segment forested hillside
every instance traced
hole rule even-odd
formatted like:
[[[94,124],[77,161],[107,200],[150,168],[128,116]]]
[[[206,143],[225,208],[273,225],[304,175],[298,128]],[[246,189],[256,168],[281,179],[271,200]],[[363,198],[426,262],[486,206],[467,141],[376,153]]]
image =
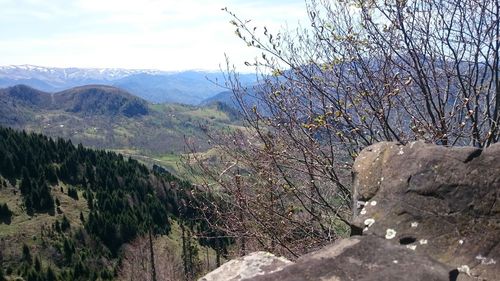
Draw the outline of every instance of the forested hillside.
[[[0,278],[20,276],[28,280],[111,280],[116,277],[121,265],[123,245],[140,237],[168,235],[174,224],[182,228],[182,256],[185,269],[196,270],[194,262],[197,258],[198,243],[191,240],[192,233],[203,229],[196,220],[196,211],[192,208],[191,187],[189,183],[181,181],[158,167],[153,172],[135,160],[110,152],[87,149],[81,145],[75,146],[69,141],[59,139],[55,140],[39,134],[30,134],[0,127],[0,262]],[[196,272],[189,272],[193,277]],[[185,236],[189,236],[187,243]]]
[[[174,104],[152,104],[134,96],[124,90],[114,87],[99,85],[91,85],[78,87],[55,93],[47,93],[22,85],[18,85],[0,90],[0,126],[10,127],[43,134],[53,137],[61,137],[65,139],[70,139],[75,143],[81,143],[87,147],[119,150],[129,154],[140,155],[158,158],[166,154],[184,152],[186,138],[193,139],[202,150],[208,149],[207,139],[201,127],[206,126],[224,127],[238,125],[237,112],[228,107],[221,104],[215,104],[199,107]]]

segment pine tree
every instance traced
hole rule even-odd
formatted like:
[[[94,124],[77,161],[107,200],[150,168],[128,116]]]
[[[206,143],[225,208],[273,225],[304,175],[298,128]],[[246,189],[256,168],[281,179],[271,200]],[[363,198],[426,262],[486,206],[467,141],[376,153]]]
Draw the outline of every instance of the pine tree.
[[[69,221],[67,217],[64,215],[61,222],[61,230],[64,231],[68,230],[71,226]]]
[[[12,182],[12,180],[15,176],[15,169],[14,164],[10,155],[6,155],[4,159],[0,163],[0,170],[3,176],[8,179]]]
[[[76,200],[79,200],[79,198],[77,190],[73,187],[69,187],[68,190],[68,196]]]
[[[3,269],[3,268],[0,264],[0,281],[6,281],[5,275]]]
[[[58,178],[57,180],[57,175],[55,169],[53,165],[46,165],[44,173],[46,178],[50,183],[51,184],[57,184]]]
[[[39,258],[38,255],[35,259],[34,264],[34,268],[36,272],[41,272],[41,263]]]
[[[50,265],[47,269],[45,280],[48,281],[56,281],[57,279],[57,278],[51,266]]]
[[[23,176],[20,185],[20,190],[22,195],[28,195],[32,190],[32,183],[29,175],[26,169],[24,169],[23,174]]]
[[[65,259],[68,264],[71,263],[73,255],[75,250],[74,246],[70,240],[69,239],[65,239],[63,245],[63,251]]]
[[[22,261],[25,262],[30,265],[32,264],[32,258],[31,253],[29,247],[25,244],[23,244],[22,253]]]
[[[40,279],[39,273],[38,273],[32,269],[29,269],[27,275],[27,281],[39,281]]]
[[[13,213],[12,212],[8,207],[8,206],[5,202],[4,204],[0,204],[0,221],[6,222],[9,223],[11,219]]]

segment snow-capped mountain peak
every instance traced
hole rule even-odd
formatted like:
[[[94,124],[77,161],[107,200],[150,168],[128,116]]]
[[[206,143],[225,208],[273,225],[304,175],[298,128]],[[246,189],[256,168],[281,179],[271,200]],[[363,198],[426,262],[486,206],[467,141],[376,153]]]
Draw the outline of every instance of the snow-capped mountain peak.
[[[109,68],[68,68],[48,67],[25,64],[26,65],[18,65],[0,66],[0,77],[5,77],[17,79],[32,79],[51,80],[55,78],[66,79],[70,78],[73,79],[85,79],[108,80],[113,80],[118,79],[135,74],[143,73],[152,74],[160,74],[165,73],[158,70],[142,69],[131,69]]]

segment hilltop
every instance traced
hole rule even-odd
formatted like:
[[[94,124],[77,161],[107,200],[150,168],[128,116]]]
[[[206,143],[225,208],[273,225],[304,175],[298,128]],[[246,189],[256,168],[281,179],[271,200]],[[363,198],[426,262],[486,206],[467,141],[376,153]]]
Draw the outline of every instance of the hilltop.
[[[228,127],[237,124],[235,113],[229,109],[221,106],[214,105],[199,107],[176,104],[152,104],[119,88],[103,85],[90,85],[72,88],[61,92],[51,93],[40,91],[24,85],[18,85],[0,90],[0,125],[66,138],[89,147],[125,150],[131,154],[154,155],[180,152],[184,150],[185,138],[191,138],[196,141],[201,150],[208,148],[205,135],[200,127],[204,126]]]
[[[80,113],[87,115],[108,115],[112,116],[119,115],[123,115],[127,117],[134,117],[143,115],[147,115],[149,111],[147,106],[146,101],[133,96],[129,93],[116,87],[97,85],[88,85],[74,88],[53,94],[53,109],[65,110],[69,112]]]
[[[25,85],[17,85],[4,89],[0,89],[0,98],[7,107],[28,107],[35,111],[50,110],[61,110],[67,112],[77,113],[83,115],[107,115],[109,116],[122,115],[129,117],[148,114],[148,110],[146,102],[119,88],[101,85],[91,85],[74,88],[52,94],[37,90]]]

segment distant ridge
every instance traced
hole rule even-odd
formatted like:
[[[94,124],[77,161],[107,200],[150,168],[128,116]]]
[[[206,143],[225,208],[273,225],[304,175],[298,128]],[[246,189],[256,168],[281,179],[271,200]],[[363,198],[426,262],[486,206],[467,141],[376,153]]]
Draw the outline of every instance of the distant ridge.
[[[121,114],[127,117],[133,117],[148,114],[149,110],[146,101],[134,96],[123,90],[115,87],[103,85],[90,85],[73,88],[52,94],[37,90],[25,85],[17,85],[0,90],[0,100],[7,106],[14,108],[21,106],[27,106],[36,110],[62,110],[68,112],[78,113],[84,115],[105,115],[112,116]]]
[[[150,69],[134,69],[112,68],[88,68],[66,67],[49,67],[25,64],[26,65],[16,65],[0,66],[0,76],[7,76],[13,79],[37,79],[44,80],[57,78],[61,80],[68,79],[75,79],[86,80],[84,79],[108,80],[119,79],[129,75],[141,73],[158,74],[167,74],[168,72]]]
[[[51,103],[50,94],[33,88],[26,85],[16,85],[4,89],[0,89],[0,99],[5,100],[3,101],[17,102],[23,105],[34,107],[38,107],[45,108],[49,107]]]
[[[147,69],[94,68],[69,68],[47,67],[31,65],[13,65],[9,66],[0,66],[0,88],[9,87],[22,84],[47,92],[53,93],[80,86],[92,84],[115,86],[127,90],[133,95],[154,103],[175,103],[197,105],[204,100],[217,94],[223,90],[219,85],[224,83],[224,76],[221,72],[205,71],[187,71],[171,72]],[[239,77],[243,83],[252,83],[255,79],[254,74],[243,74]]]
[[[214,125],[219,127],[230,125],[238,122],[236,114],[223,106],[207,106],[203,107],[177,104],[152,104],[120,88],[104,85],[90,85],[77,87],[54,93],[50,93],[34,89],[25,85],[17,85],[0,90],[0,126],[9,127],[42,133],[51,136],[71,139],[73,143],[81,143],[86,146],[98,148],[125,150],[133,154],[140,152],[144,155],[168,154],[184,151],[186,138],[192,138],[201,151],[209,146],[202,126]]]
[[[115,87],[102,85],[89,85],[85,86],[77,87],[53,94],[54,105],[56,109],[62,109],[69,112],[82,113],[86,115],[96,115],[94,114],[112,115],[122,114],[128,117],[140,116],[148,114],[148,109],[146,101],[134,96],[123,90]]]

